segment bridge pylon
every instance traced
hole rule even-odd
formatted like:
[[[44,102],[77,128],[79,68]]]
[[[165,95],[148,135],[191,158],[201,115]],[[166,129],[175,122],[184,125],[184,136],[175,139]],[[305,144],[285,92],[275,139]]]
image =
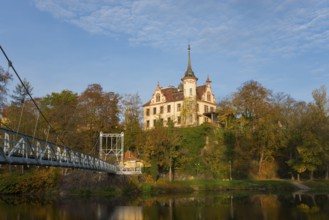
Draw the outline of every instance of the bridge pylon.
[[[100,132],[99,141],[100,145],[99,150],[99,159],[110,162],[110,163],[114,163],[117,165],[117,169],[116,174],[123,175],[132,175],[139,174],[143,173],[141,171],[142,167],[136,164],[133,166],[129,165],[125,165],[124,156],[124,134],[123,132],[119,133],[106,133]]]

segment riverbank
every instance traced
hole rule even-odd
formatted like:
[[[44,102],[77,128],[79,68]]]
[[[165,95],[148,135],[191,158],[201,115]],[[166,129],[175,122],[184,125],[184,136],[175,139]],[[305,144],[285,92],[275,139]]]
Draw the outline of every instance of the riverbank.
[[[322,193],[324,192],[328,193],[329,191],[329,180],[311,180],[313,181],[308,180],[307,181],[303,181],[302,184],[303,184],[309,188],[309,191],[314,192],[318,192]]]
[[[194,180],[181,180],[170,182],[165,180],[159,181],[155,183],[147,183],[143,184],[141,189],[144,194],[152,194],[152,195],[173,193],[192,192],[222,191],[248,191],[271,192],[291,192],[297,189],[291,182],[283,180],[235,180],[227,181],[212,179],[208,180],[196,179]]]
[[[268,193],[287,192],[293,192],[299,190],[298,184],[294,184],[292,181],[286,180],[236,180],[228,181],[212,179],[177,180],[172,182],[162,179],[155,181],[143,175],[135,176],[125,176],[111,175],[90,171],[77,170],[66,172],[64,170],[52,168],[46,169],[37,169],[26,171],[22,173],[17,170],[12,172],[5,172],[0,175],[0,194],[37,194],[70,195],[87,196],[94,195],[114,197],[124,195],[152,195],[171,194],[200,192],[223,191],[244,191]],[[322,180],[320,181],[306,181],[301,183],[308,187],[312,191],[327,192],[329,189],[329,181]]]

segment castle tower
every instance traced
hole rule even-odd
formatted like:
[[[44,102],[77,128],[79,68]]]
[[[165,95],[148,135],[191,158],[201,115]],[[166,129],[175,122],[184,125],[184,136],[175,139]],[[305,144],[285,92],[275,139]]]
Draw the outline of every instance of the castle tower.
[[[197,86],[198,79],[193,72],[191,64],[190,45],[188,45],[188,60],[187,67],[180,84],[177,88],[172,86],[165,87],[161,87],[159,83],[149,101],[143,105],[144,115],[144,129],[153,129],[159,121],[165,126],[173,123],[175,127],[197,126],[205,122],[209,122],[214,123],[216,120],[215,116],[216,102],[215,97],[212,91],[210,78],[208,76],[204,85]]]
[[[183,83],[184,93],[184,98],[191,98],[195,99],[196,97],[196,92],[197,82],[198,78],[195,75],[192,69],[191,64],[190,49],[190,45],[188,45],[188,63],[187,68],[185,72],[184,77],[181,79]]]

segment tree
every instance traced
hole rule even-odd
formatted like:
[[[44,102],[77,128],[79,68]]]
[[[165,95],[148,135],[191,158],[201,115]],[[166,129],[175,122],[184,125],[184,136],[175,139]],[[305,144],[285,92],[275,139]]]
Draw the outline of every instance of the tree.
[[[287,140],[286,157],[286,161],[292,170],[291,174],[291,178],[294,179],[294,172],[297,172],[297,179],[299,179],[301,173],[305,171],[304,167],[301,163],[301,159],[298,153],[298,147],[302,145],[302,131],[305,129],[303,124],[306,113],[307,115],[307,111],[308,105],[304,102],[295,102],[290,105],[285,118],[287,119],[283,129],[287,130]]]
[[[328,177],[328,162],[329,157],[328,153],[329,147],[329,141],[328,134],[329,130],[328,125],[329,122],[328,117],[328,100],[325,87],[321,87],[320,89],[315,89],[312,93],[314,101],[302,106],[302,110],[293,112],[295,113],[294,131],[290,135],[290,143],[292,143],[295,148],[294,156],[287,163],[297,172],[298,180],[301,173],[309,171],[311,181],[314,177],[314,172],[321,169],[325,164],[326,173]]]
[[[117,93],[111,92],[104,92],[102,87],[98,84],[90,84],[87,88],[79,97],[78,102],[78,106],[79,128],[81,134],[84,138],[82,140],[89,151],[93,150],[96,147],[94,147],[98,140],[99,132],[102,131],[106,133],[117,132],[121,131],[121,128],[119,126],[119,105],[120,97]]]
[[[12,78],[11,74],[9,72],[5,72],[3,68],[0,65],[0,114],[3,108],[6,101],[7,89],[7,85],[8,83]]]
[[[259,83],[255,81],[250,81],[243,84],[233,96],[233,104],[237,111],[237,118],[239,118],[240,129],[236,138],[240,139],[237,149],[241,157],[248,161],[251,166],[251,174],[260,177],[271,177],[275,176],[276,170],[275,160],[274,156],[278,149],[282,147],[281,138],[282,133],[280,128],[273,103],[272,95],[271,91],[265,88]],[[247,155],[250,158],[246,158]]]
[[[217,178],[226,179],[231,179],[232,176],[230,171],[233,160],[234,154],[233,152],[235,143],[234,136],[230,131],[224,128],[219,128],[217,129],[213,129],[211,133],[208,133],[210,137],[208,143],[203,151],[203,157],[206,164],[213,177]]]
[[[207,168],[205,162],[203,155],[203,149],[205,148],[207,137],[210,132],[212,128],[211,124],[205,123],[201,125],[196,127],[191,127],[181,128],[180,131],[182,133],[181,142],[181,146],[180,151],[181,155],[176,163],[179,167],[181,172],[185,174],[192,175],[197,175],[201,172],[205,172],[209,173]]]
[[[228,97],[219,102],[219,105],[217,110],[219,114],[218,117],[218,121],[221,126],[227,130],[230,130],[236,128],[237,124],[237,110],[234,106],[231,99],[233,99]]]
[[[130,94],[124,96],[121,101],[122,112],[124,117],[123,120],[123,126],[125,134],[125,146],[127,146],[129,150],[136,151],[139,155],[140,151],[139,146],[143,146],[142,131],[141,120],[142,122],[142,117],[141,100],[138,94],[134,94],[130,95]]]
[[[150,172],[153,178],[153,179],[157,180],[159,177],[160,173],[161,173],[165,172],[166,160],[165,156],[165,152],[167,144],[167,140],[165,132],[165,128],[159,119],[152,130],[146,131],[147,135],[145,147],[143,152],[144,154],[144,158],[147,163],[151,164],[151,168]]]
[[[197,104],[196,99],[192,97],[189,97],[184,99],[180,114],[180,115],[182,119],[182,124],[185,126],[189,125],[195,120],[197,111]]]
[[[30,82],[25,79],[23,81],[24,86],[20,83],[19,83],[16,85],[12,95],[11,96],[13,105],[14,104],[20,106],[22,106],[24,103],[28,98],[29,94],[32,96],[32,92],[33,88],[30,83]]]
[[[327,89],[323,86],[312,92],[314,102],[308,105],[308,111],[305,116],[304,123],[304,129],[302,133],[303,143],[299,148],[300,152],[299,153],[306,168],[310,173],[310,179],[313,180],[314,176],[314,171],[319,170],[320,166],[324,164],[328,167],[327,159],[329,158],[328,153],[329,144],[328,133],[329,132],[328,127],[329,120],[328,119],[328,100],[326,90]]]
[[[77,129],[78,117],[77,118],[78,95],[72,91],[66,90],[61,91],[63,92],[58,93],[54,92],[47,96],[43,98],[41,102],[42,108],[46,115],[49,121],[52,125],[55,130],[49,132],[54,132],[58,135],[61,140],[70,146],[78,145]],[[47,130],[47,126],[43,129]]]
[[[178,163],[178,159],[182,156],[184,152],[182,151],[181,146],[182,135],[179,131],[179,129],[174,126],[174,122],[170,121],[169,120],[167,127],[168,148],[166,152],[166,158],[168,162],[167,162],[169,166],[169,179],[171,182],[174,178],[175,169]]]
[[[16,86],[11,96],[13,105],[11,109],[15,112],[17,113],[18,122],[17,125],[17,131],[20,131],[21,124],[24,117],[24,113],[25,113],[29,114],[28,111],[30,111],[30,115],[34,113],[31,112],[32,109],[31,108],[32,106],[30,104],[29,109],[26,110],[25,105],[30,99],[29,100],[29,95],[32,95],[32,91],[33,89],[29,82],[25,79],[23,80],[23,84],[19,83]]]
[[[153,178],[157,179],[160,174],[164,173],[168,173],[169,180],[172,181],[174,178],[175,169],[179,163],[178,159],[179,160],[184,152],[181,148],[181,144],[182,136],[180,129],[175,127],[172,121],[165,127],[162,122],[158,120],[154,129],[147,131],[147,136],[146,145],[144,149],[144,156],[146,160],[151,164],[151,173]]]

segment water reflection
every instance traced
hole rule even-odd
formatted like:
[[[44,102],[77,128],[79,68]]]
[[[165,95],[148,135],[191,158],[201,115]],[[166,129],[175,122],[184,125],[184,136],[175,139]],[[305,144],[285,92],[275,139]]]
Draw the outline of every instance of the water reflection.
[[[290,195],[261,194],[221,193],[182,195],[130,199],[126,198],[53,198],[22,197],[0,196],[0,219],[46,219],[50,220],[57,219],[69,220],[80,219],[169,219],[263,219],[267,220],[276,219],[329,219],[329,199],[328,195],[322,195],[305,193],[301,192]]]

